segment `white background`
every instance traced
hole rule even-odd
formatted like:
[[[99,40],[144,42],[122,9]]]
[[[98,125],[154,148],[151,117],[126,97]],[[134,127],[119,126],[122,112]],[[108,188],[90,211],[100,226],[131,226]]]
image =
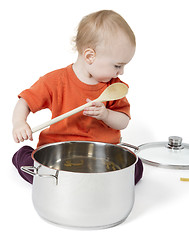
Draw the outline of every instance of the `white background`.
[[[143,238],[148,239],[179,239],[187,237],[187,232],[189,212],[189,183],[179,181],[180,176],[189,176],[189,171],[180,171],[160,169],[145,165],[144,178],[135,188],[136,196],[134,207],[132,212],[124,223],[116,227],[104,230],[94,231],[85,231],[62,228],[47,222],[40,218],[33,207],[31,199],[31,186],[19,177],[11,162],[12,155],[23,145],[28,144],[35,148],[37,141],[38,134],[34,134],[34,141],[20,144],[14,143],[12,137],[12,112],[17,100],[17,94],[29,87],[41,76],[50,71],[67,66],[76,60],[77,54],[72,50],[71,39],[74,35],[77,25],[83,16],[95,11],[103,9],[112,9],[121,14],[129,23],[136,35],[137,47],[135,56],[125,69],[125,74],[120,78],[129,84],[130,88],[128,98],[131,104],[131,113],[132,119],[127,129],[122,132],[123,141],[137,145],[147,142],[156,141],[166,141],[170,135],[177,135],[182,137],[184,142],[189,143],[188,85],[189,77],[188,63],[189,49],[189,9],[187,0],[139,0],[93,1],[81,0],[77,1],[49,0],[26,1],[22,0],[8,0],[0,2],[0,57],[1,63],[0,67],[1,89],[0,99],[1,109],[1,209],[1,228],[0,235],[7,239],[13,234],[16,238],[23,239],[58,239],[78,239],[116,238],[125,239],[129,236],[133,239]],[[50,115],[49,111],[44,110],[29,117],[29,123],[33,127],[49,119]]]

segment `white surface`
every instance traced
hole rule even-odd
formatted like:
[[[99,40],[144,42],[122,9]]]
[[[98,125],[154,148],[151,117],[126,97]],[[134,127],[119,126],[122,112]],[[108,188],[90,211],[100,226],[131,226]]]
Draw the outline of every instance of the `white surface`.
[[[67,2],[60,0],[53,1],[43,0],[26,1],[22,0],[8,0],[0,2],[1,42],[0,47],[1,71],[0,69],[1,89],[0,99],[1,109],[1,172],[0,176],[1,190],[0,204],[1,222],[1,229],[0,233],[1,239],[8,239],[12,236],[21,240],[26,239],[93,239],[114,238],[124,239],[128,238],[133,239],[186,239],[188,235],[189,195],[189,182],[180,182],[179,177],[184,176],[189,177],[189,171],[182,172],[156,168],[145,165],[144,179],[136,186],[136,198],[133,210],[127,220],[122,224],[116,227],[104,230],[94,231],[85,231],[62,228],[48,223],[40,218],[34,210],[31,200],[31,186],[22,180],[17,174],[11,163],[12,156],[16,150],[25,144],[36,146],[38,133],[34,134],[34,143],[14,144],[11,134],[12,127],[11,120],[12,112],[17,100],[17,94],[32,84],[41,76],[50,71],[66,66],[75,60],[77,56],[71,51],[70,40],[78,23],[83,16],[91,12],[102,9],[112,9],[120,13],[129,23],[135,32],[137,40],[137,48],[135,58],[126,66],[125,73],[121,78],[130,85],[128,97],[131,104],[131,110],[132,120],[128,127],[122,134],[123,140],[136,145],[153,141],[166,141],[170,135],[177,135],[182,137],[184,143],[189,143],[188,86],[189,73],[188,68],[189,44],[189,30],[188,0],[161,0],[157,1],[145,0],[133,0],[99,1],[89,2],[85,0]],[[45,110],[29,117],[31,128],[51,118],[49,111]]]

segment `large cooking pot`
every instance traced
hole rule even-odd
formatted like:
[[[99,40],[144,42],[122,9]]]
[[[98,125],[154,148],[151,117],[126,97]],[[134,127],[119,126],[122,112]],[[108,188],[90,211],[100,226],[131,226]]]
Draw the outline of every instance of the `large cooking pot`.
[[[52,222],[66,226],[86,228],[104,228],[116,225],[124,221],[129,214],[133,206],[134,200],[134,168],[137,161],[137,156],[130,150],[117,145],[97,142],[72,141],[70,142],[62,142],[45,145],[34,150],[32,154],[34,162],[34,166],[23,166],[22,170],[34,176],[32,192],[32,198],[34,206],[40,216]]]

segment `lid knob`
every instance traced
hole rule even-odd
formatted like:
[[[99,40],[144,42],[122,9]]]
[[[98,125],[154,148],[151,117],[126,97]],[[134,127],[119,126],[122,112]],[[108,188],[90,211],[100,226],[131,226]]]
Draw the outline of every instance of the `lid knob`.
[[[182,138],[177,136],[171,136],[170,135],[169,140],[167,147],[175,150],[183,149],[184,147],[182,145]]]

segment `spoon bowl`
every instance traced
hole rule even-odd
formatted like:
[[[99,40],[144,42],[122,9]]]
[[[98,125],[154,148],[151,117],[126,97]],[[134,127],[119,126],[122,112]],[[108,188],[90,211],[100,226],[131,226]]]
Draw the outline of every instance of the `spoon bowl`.
[[[95,100],[93,101],[97,102],[97,100],[101,102],[105,101],[109,101],[116,100],[123,98],[128,92],[128,88],[125,84],[121,83],[115,83],[106,88],[100,96]]]

